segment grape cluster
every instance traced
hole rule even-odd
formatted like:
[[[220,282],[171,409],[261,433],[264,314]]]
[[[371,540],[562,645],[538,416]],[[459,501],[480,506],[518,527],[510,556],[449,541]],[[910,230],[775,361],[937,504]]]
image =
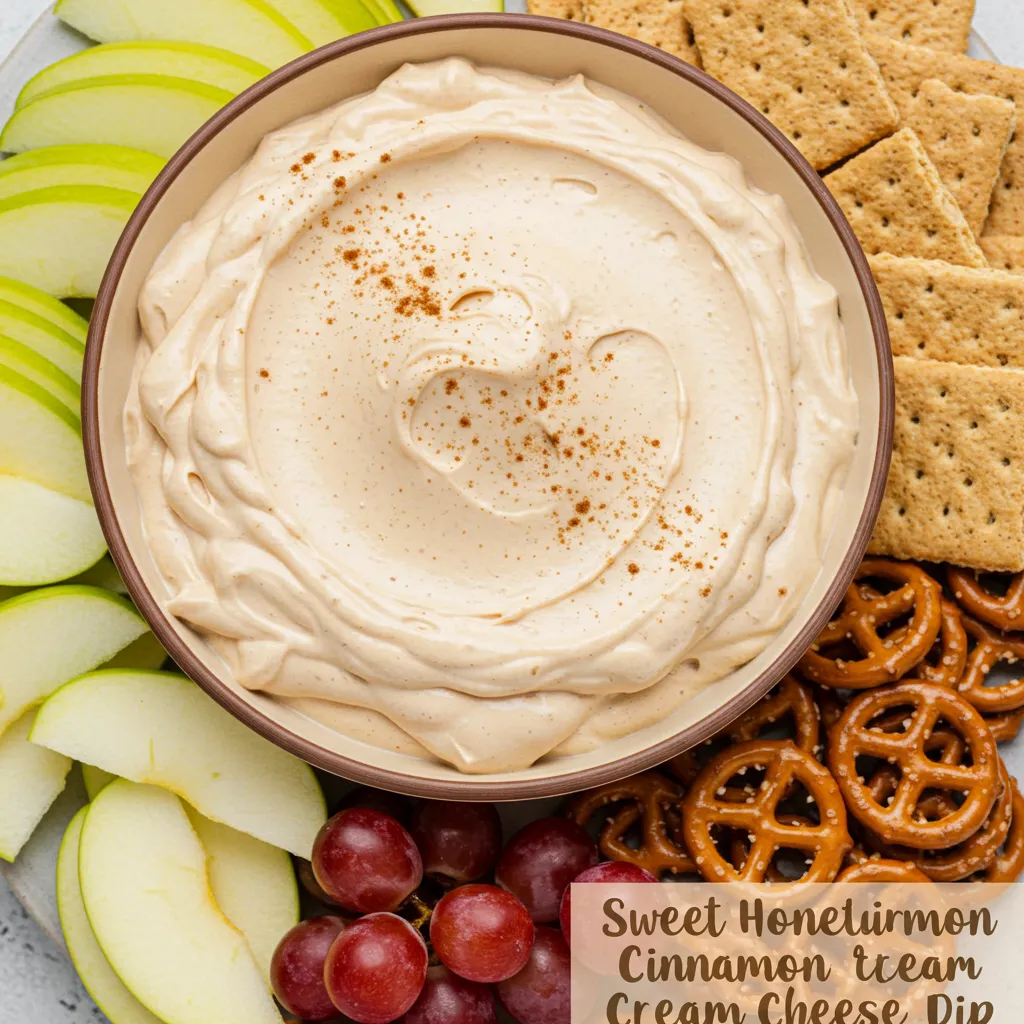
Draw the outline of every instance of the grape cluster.
[[[314,846],[312,865],[300,866],[300,878],[310,895],[339,913],[303,921],[282,939],[273,958],[272,979],[276,997],[286,1010],[305,1021],[322,1022],[344,1017],[359,1024],[497,1024],[496,999],[519,1024],[570,1024],[569,884],[574,881],[656,881],[648,872],[622,864],[600,864],[596,844],[582,827],[567,819],[551,817],[532,822],[517,833],[503,849],[501,822],[493,804],[422,801],[415,804],[393,794],[362,788],[351,793],[321,831]]]

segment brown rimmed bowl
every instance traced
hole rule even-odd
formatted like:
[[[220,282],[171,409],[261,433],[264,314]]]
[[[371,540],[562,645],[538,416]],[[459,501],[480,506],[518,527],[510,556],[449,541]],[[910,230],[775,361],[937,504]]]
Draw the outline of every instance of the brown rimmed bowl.
[[[590,26],[522,15],[460,15],[407,21],[338,41],[281,68],[228,104],[172,158],[132,216],[111,260],[92,316],[83,385],[83,422],[88,468],[96,505],[114,559],[137,606],[178,665],[219,703],[266,738],[322,769],[370,785],[437,799],[517,800],[565,794],[640,772],[711,736],[765,694],[798,660],[836,608],[862,557],[878,510],[888,470],[894,411],[892,361],[884,315],[865,257],[842,213],[815,172],[782,135],[752,107],[704,73],[649,46]],[[384,750],[342,735],[265,696],[242,689],[197,634],[165,612],[166,587],[150,557],[142,532],[134,487],[126,463],[122,416],[139,329],[136,301],[147,273],[175,230],[193,215],[219,184],[247,160],[264,134],[371,88],[405,62],[424,62],[455,55],[558,79],[578,72],[641,100],[699,145],[737,157],[756,186],[784,197],[797,222],[817,271],[839,290],[853,381],[860,400],[859,441],[819,576],[790,622],[755,660],[699,694],[660,723],[574,757],[543,761],[527,769],[498,775],[464,775],[448,766]]]

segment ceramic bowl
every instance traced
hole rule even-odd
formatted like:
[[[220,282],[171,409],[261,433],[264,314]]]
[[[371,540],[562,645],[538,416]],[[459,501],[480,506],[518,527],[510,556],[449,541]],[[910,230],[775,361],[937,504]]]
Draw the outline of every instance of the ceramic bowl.
[[[113,256],[95,306],[85,366],[83,420],[90,480],[111,553],[135,602],[178,665],[218,702],[262,735],[320,768],[367,784],[434,798],[512,800],[569,793],[644,770],[711,736],[767,692],[797,661],[835,609],[862,558],[882,496],[888,467],[894,407],[891,355],[882,307],[861,248],[820,178],[782,135],[752,107],[701,71],[645,44],[577,23],[518,15],[463,15],[407,21],[338,41],[281,68],[228,104],[174,156],[136,210]],[[126,457],[121,417],[139,332],[137,306],[140,289],[154,261],[177,228],[191,217],[224,179],[247,161],[266,133],[372,88],[404,62],[426,62],[454,55],[557,79],[579,72],[641,100],[700,146],[738,158],[754,185],[785,198],[818,272],[838,290],[848,343],[850,367],[860,406],[859,441],[818,578],[789,623],[755,660],[705,690],[661,722],[580,755],[542,761],[527,769],[497,775],[464,775],[445,765],[385,750],[345,737],[261,694],[243,690],[199,637],[165,611],[166,589],[148,553]]]

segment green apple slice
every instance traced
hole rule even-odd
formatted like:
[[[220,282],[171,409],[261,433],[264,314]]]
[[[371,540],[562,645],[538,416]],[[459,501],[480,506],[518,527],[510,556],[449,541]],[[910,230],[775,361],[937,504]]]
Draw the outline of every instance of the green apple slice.
[[[90,765],[82,764],[81,768],[83,780],[87,795],[90,801],[94,800],[99,793],[109,784],[115,780],[117,776]]]
[[[0,365],[0,473],[25,478],[84,502],[91,501],[82,447],[81,425],[77,417],[48,392],[22,375]]]
[[[503,0],[406,0],[411,9],[419,16],[427,16],[458,13],[479,12],[500,12],[504,10]]]
[[[231,923],[244,935],[269,990],[271,959],[279,941],[300,919],[299,895],[295,873],[288,853],[227,826],[214,822],[186,806],[189,819],[206,852],[211,889],[217,905]]]
[[[76,381],[80,381],[84,356],[84,344],[71,334],[44,317],[23,307],[0,298],[0,333],[31,349],[50,362]]]
[[[0,475],[0,584],[10,586],[40,586],[65,580],[95,564],[106,552],[106,544],[93,506],[18,477]],[[0,673],[0,692],[4,684]]]
[[[56,879],[56,898],[64,938],[74,966],[87,991],[112,1024],[162,1024],[127,989],[110,966],[95,937],[87,915],[79,881],[79,856],[81,833],[89,807],[82,807],[68,825],[58,855]]]
[[[100,668],[105,669],[130,669],[140,671],[156,671],[162,668],[168,658],[167,652],[153,633],[147,632],[115,655]]]
[[[27,739],[36,713],[28,712],[0,736],[0,859],[13,862],[51,805],[64,788],[67,775],[73,765],[70,759],[53,753],[32,743]]]
[[[16,195],[0,202],[0,274],[15,275],[52,295],[66,297],[95,297],[111,253],[139,198],[136,193],[97,186],[55,186]],[[11,330],[1,327],[8,335],[17,337]]]
[[[118,146],[92,145],[49,146],[19,154],[0,162],[0,200],[19,193],[59,185],[98,185],[143,194],[166,162],[154,154]]]
[[[209,698],[199,687],[180,675],[112,670],[91,673],[63,687],[46,701],[37,719],[32,741],[135,782],[160,785],[175,792],[206,817],[309,860],[315,835],[327,818],[323,794],[310,766],[256,734]]]
[[[351,34],[376,27],[379,23],[359,0],[271,0],[272,4],[316,46],[320,46]]]
[[[272,68],[288,62],[312,48],[312,43],[266,0],[60,0],[53,11],[57,16],[83,34],[100,42],[134,41],[143,39],[188,41],[218,47],[228,44],[232,51]]]
[[[42,387],[65,406],[76,418],[80,420],[81,396],[81,388],[78,382],[49,361],[28,347],[0,333],[0,365],[18,373]]]
[[[154,74],[119,74],[72,81],[44,92],[14,113],[0,136],[0,149],[15,153],[46,146],[94,143],[125,146],[169,157],[206,121],[234,96],[229,91],[183,78]]]
[[[231,924],[217,906],[210,888],[205,851],[190,823],[179,798],[157,787],[142,786],[120,779],[108,785],[89,806],[81,834],[78,865],[82,899],[95,937],[111,967],[134,997],[166,1024],[281,1024],[281,1019],[243,935]]]
[[[404,20],[404,16],[395,3],[391,0],[365,0],[365,4],[381,24],[395,23]]]
[[[80,366],[88,331],[88,322],[63,303],[48,294],[18,280],[0,276],[0,310],[9,305],[19,308],[24,312],[55,327],[62,335],[69,335],[77,344]],[[2,313],[0,313],[0,329],[26,344],[31,344],[16,333],[6,330]],[[69,372],[59,359],[54,359],[36,348],[42,354]],[[8,161],[0,162],[0,174],[7,165]]]
[[[55,87],[93,77],[126,74],[165,75],[193,80],[237,94],[271,72],[267,66],[226,50],[194,43],[169,40],[140,40],[131,42],[111,43],[89,48],[48,66],[32,78],[23,88],[17,99],[16,108],[22,106]]]
[[[69,584],[75,584],[93,587],[99,587],[121,596],[127,596],[128,591],[118,571],[111,558],[107,556],[81,574],[68,581]]]
[[[103,664],[147,631],[146,624],[129,602],[103,589],[71,585],[33,591],[0,604],[0,661],[4,665],[0,677],[0,734],[28,709],[44,700],[65,683]]]

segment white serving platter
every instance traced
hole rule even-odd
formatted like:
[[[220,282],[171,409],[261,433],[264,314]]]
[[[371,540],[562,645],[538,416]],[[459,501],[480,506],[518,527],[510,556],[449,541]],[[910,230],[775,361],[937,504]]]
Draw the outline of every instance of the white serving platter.
[[[30,915],[60,948],[64,948],[55,896],[55,869],[58,848],[66,825],[87,799],[77,767],[71,774],[65,790],[14,864],[0,863],[0,871]],[[36,21],[0,67],[0,124],[4,123],[13,111],[15,98],[23,85],[37,72],[57,60],[86,48],[90,41],[66,26],[47,11]],[[551,800],[501,806],[507,836],[527,820],[548,813],[557,801]],[[1001,751],[1011,774],[1024,781],[1024,738]],[[994,52],[977,33],[972,33],[969,55],[982,59],[998,61]],[[526,0],[505,0],[506,11],[526,12]]]

